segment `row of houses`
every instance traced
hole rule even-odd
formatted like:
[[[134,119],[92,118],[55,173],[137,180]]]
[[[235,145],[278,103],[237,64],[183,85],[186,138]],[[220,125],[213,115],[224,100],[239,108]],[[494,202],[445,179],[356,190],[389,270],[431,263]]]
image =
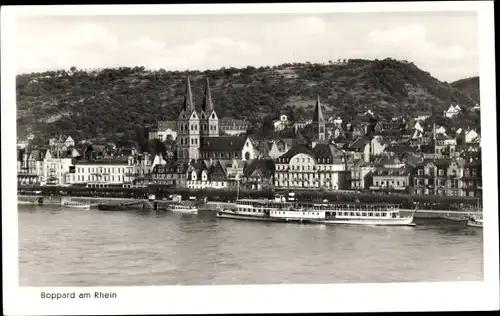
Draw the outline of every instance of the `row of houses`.
[[[39,183],[47,185],[83,185],[89,187],[106,187],[113,186],[126,187],[155,185],[194,189],[234,187],[238,184],[245,188],[260,190],[273,188],[288,189],[335,190],[355,190],[385,193],[410,193],[422,195],[482,196],[481,158],[429,158],[419,153],[409,153],[402,158],[387,153],[377,156],[372,156],[368,146],[364,146],[363,151],[355,152],[343,151],[337,145],[318,142],[310,145],[300,143],[293,145],[282,155],[274,159],[262,158],[244,160],[238,159],[201,159],[184,162],[165,159],[159,155],[153,156],[146,153],[94,160],[79,159],[71,152],[56,156],[49,150],[44,153],[38,150],[31,152],[29,156],[20,157],[18,164],[18,179],[20,184]]]

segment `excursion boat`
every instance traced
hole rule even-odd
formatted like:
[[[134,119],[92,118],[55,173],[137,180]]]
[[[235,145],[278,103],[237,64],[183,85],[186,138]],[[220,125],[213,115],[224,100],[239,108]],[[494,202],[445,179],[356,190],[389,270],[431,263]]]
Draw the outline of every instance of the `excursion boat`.
[[[92,205],[83,203],[71,201],[63,201],[62,203],[61,201],[61,206],[67,207],[70,208],[86,209],[90,209],[91,206]]]
[[[197,214],[198,212],[198,208],[195,206],[188,205],[177,203],[179,204],[173,204],[168,206],[167,209],[167,210],[178,213]]]
[[[273,210],[270,214],[272,218],[280,219],[286,221],[292,221],[309,222],[327,224],[373,225],[382,226],[417,226],[413,221],[415,210],[411,216],[401,216],[399,209],[396,205],[388,204],[322,204],[296,203],[296,207],[291,207],[287,209]]]
[[[413,221],[415,210],[411,216],[401,216],[399,209],[396,205],[388,204],[341,204],[325,203],[317,204],[306,202],[298,202],[286,201],[278,197],[274,200],[257,200],[247,199],[237,200],[233,208],[219,209],[216,217],[255,220],[261,220],[308,223],[327,224],[375,225],[382,226],[417,226]]]

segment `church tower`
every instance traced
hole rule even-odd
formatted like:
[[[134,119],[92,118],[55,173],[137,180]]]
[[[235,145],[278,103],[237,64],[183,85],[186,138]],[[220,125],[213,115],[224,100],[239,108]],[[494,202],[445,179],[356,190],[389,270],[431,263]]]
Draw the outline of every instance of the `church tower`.
[[[200,124],[201,132],[201,137],[219,137],[219,125],[218,118],[213,105],[210,88],[208,77],[206,80],[205,93],[202,106],[201,117],[201,126]]]
[[[317,134],[318,141],[324,141],[326,138],[325,123],[324,119],[320,102],[319,96],[318,94],[314,113],[313,120],[313,127],[315,134]]]
[[[193,100],[189,76],[187,79],[186,90],[184,100],[183,108],[179,116],[177,124],[177,159],[180,161],[188,162],[193,159],[197,160],[200,155],[199,151],[200,145],[200,119],[199,114],[196,110]]]

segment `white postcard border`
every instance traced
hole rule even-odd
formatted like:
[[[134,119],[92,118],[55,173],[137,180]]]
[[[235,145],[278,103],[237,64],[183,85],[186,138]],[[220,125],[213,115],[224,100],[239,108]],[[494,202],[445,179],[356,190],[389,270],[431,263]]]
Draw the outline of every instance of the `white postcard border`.
[[[2,35],[2,192],[4,311],[8,315],[147,314],[248,313],[354,312],[405,311],[486,310],[499,308],[498,227],[498,207],[496,149],[496,118],[493,2],[479,1],[463,2],[423,2],[307,4],[265,4],[144,6],[56,6],[2,7]],[[479,24],[479,43],[481,102],[482,111],[483,175],[485,216],[484,241],[484,282],[417,283],[369,284],[232,286],[211,286],[113,287],[43,288],[19,287],[18,254],[17,242],[18,234],[16,191],[15,119],[16,115],[15,106],[15,19],[18,14],[114,15],[165,14],[296,13],[359,12],[380,12],[422,11],[477,11]],[[57,293],[72,292],[117,292],[117,299],[95,299],[49,300],[40,298],[41,291]]]

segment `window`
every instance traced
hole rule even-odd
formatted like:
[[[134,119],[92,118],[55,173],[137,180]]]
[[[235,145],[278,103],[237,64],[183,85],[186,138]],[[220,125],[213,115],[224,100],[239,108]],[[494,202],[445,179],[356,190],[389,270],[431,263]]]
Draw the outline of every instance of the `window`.
[[[438,174],[440,175],[438,176],[443,176],[444,174],[444,170],[442,169],[440,169]]]
[[[418,171],[418,175],[422,175],[423,174],[423,170],[419,169]]]

